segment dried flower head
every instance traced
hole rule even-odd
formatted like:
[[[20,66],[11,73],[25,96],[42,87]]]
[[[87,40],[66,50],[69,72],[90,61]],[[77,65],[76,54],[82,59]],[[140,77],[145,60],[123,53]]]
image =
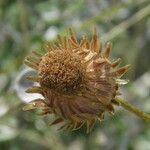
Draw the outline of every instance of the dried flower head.
[[[47,43],[45,47],[47,51],[46,54],[42,55],[34,51],[31,56],[28,56],[25,60],[25,64],[34,69],[37,70],[38,76],[29,76],[28,79],[39,83],[40,86],[36,86],[32,87],[27,90],[28,93],[39,93],[43,95],[44,99],[38,99],[34,100],[25,106],[23,110],[28,110],[36,108],[42,109],[42,114],[45,115],[51,114],[55,114],[56,118],[51,124],[52,125],[62,123],[61,129],[74,130],[81,128],[86,122],[87,126],[87,132],[91,131],[92,127],[93,127],[96,120],[100,120],[100,121],[104,119],[104,113],[107,112],[114,113],[114,105],[119,103],[114,98],[119,94],[118,89],[120,84],[125,84],[129,81],[125,80],[121,80],[120,77],[129,69],[129,65],[120,68],[119,65],[122,59],[118,59],[112,62],[110,60],[110,53],[113,45],[109,42],[103,50],[101,50],[101,44],[98,38],[95,29],[90,42],[85,35],[82,38],[79,43],[77,40],[72,30],[70,28],[70,36],[66,38],[66,37],[63,38],[59,36],[55,45],[51,43]]]

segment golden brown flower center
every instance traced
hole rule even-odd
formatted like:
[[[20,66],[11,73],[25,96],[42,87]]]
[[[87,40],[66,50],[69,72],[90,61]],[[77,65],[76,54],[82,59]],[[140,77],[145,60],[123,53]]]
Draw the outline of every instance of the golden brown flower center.
[[[84,78],[84,70],[81,61],[80,57],[67,51],[63,50],[57,50],[49,52],[44,56],[43,56],[41,61],[39,65],[39,75],[41,76],[41,80],[40,82],[41,86],[44,86],[57,91],[58,92],[65,94],[70,94],[77,93],[82,86]]]

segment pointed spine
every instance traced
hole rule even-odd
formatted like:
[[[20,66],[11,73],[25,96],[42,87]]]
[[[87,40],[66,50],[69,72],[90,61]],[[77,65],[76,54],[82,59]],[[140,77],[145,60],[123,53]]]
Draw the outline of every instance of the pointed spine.
[[[40,60],[35,59],[34,57],[28,56],[27,55],[26,60],[38,66],[40,61]]]
[[[110,114],[114,115],[114,108],[112,104],[109,104],[107,107],[108,110]]]
[[[75,35],[72,29],[70,27],[69,30],[71,37],[70,37],[73,42],[78,45],[78,43]]]
[[[27,89],[26,92],[29,93],[37,93],[42,94],[43,92],[41,88],[41,87],[34,86],[32,87]]]
[[[75,127],[74,127],[73,131],[76,130],[80,129],[82,127],[85,122],[83,121],[79,122],[77,122]]]
[[[106,47],[103,52],[103,56],[106,58],[109,58],[111,50],[112,50],[112,43],[110,42],[109,41],[106,45]]]
[[[100,51],[100,44],[98,40],[97,34],[95,33],[97,33],[96,28],[94,28],[93,37],[92,36],[91,46],[90,46],[92,51],[99,53]]]
[[[44,46],[45,50],[49,51],[47,52],[54,50],[53,43],[51,42],[47,42]]]
[[[84,43],[85,45],[86,39],[85,35],[83,35],[79,45],[81,47],[83,47]]]
[[[39,58],[41,58],[43,55],[38,52],[34,51],[32,51],[32,54]]]
[[[98,119],[101,123],[104,119],[104,113],[100,113],[98,116]]]
[[[58,43],[60,43],[62,46],[63,41],[62,43],[62,37],[59,35],[57,35]]]
[[[130,65],[125,65],[127,66],[122,67],[111,73],[114,77],[115,76],[120,77],[124,75],[122,74],[125,74],[130,67]]]
[[[50,126],[55,125],[63,122],[64,120],[61,118],[57,118],[57,119],[53,121],[53,122],[48,125]]]
[[[38,108],[44,108],[48,107],[44,100],[39,98],[40,99],[36,99],[32,101],[23,107],[23,110],[26,111]]]
[[[29,79],[27,80],[31,80],[35,82],[40,82],[40,79],[42,79],[38,76],[29,76],[25,78]]]
[[[65,50],[68,50],[68,40],[66,36],[63,38],[63,46]]]
[[[92,120],[88,120],[87,123],[87,129],[86,133],[88,134],[92,129],[93,128],[95,123],[95,119],[90,119]]]
[[[111,64],[111,67],[114,68],[119,66],[121,62],[121,58],[119,58]]]
[[[99,67],[104,65],[106,62],[106,60],[104,59],[98,58],[100,59],[95,59],[97,60],[93,61],[93,67],[95,68],[99,68]]]
[[[26,59],[25,58],[24,62],[26,65],[36,70],[38,70],[38,65],[29,61]]]

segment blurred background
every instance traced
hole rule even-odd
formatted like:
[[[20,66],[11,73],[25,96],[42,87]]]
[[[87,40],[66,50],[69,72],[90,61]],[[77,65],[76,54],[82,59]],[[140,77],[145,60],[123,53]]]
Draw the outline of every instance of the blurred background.
[[[106,41],[112,41],[113,45],[112,58],[117,58],[119,57],[123,59],[122,65],[131,63],[132,67],[125,77],[130,79],[130,83],[123,87],[122,92],[124,98],[146,112],[150,113],[150,32],[150,0],[0,0],[0,150],[59,150],[150,150],[150,124],[143,121],[120,107],[116,107],[116,112],[114,116],[106,114],[105,121],[101,123],[97,122],[94,128],[90,134],[86,134],[84,128],[74,132],[62,132],[56,131],[55,127],[48,127],[48,123],[51,119],[39,116],[34,112],[23,112],[22,107],[25,103],[38,95],[32,95],[32,97],[24,92],[27,86],[32,84],[25,80],[25,74],[34,73],[23,65],[24,58],[33,50],[41,51],[43,48],[42,46],[45,41],[54,40],[58,34],[67,36],[69,27],[73,27],[79,38],[82,33],[87,33],[90,38],[93,27],[96,27],[101,40],[105,46]]]

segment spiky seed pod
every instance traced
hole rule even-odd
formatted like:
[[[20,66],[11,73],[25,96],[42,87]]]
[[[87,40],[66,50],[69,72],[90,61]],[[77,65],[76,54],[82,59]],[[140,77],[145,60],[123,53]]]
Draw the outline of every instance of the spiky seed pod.
[[[114,114],[114,109],[113,105],[117,104],[115,97],[119,94],[118,89],[119,85],[128,83],[126,80],[121,80],[120,77],[129,69],[129,65],[119,68],[120,58],[112,62],[110,60],[110,54],[112,47],[111,42],[107,43],[105,48],[101,50],[101,44],[98,38],[95,29],[91,41],[88,40],[87,36],[83,36],[83,38],[78,42],[73,32],[70,28],[70,36],[63,38],[59,36],[56,45],[49,43],[46,44],[45,47],[47,51],[46,54],[42,55],[34,51],[31,56],[26,57],[25,64],[34,69],[38,72],[38,76],[32,76],[28,77],[28,79],[39,83],[40,86],[34,87],[29,88],[26,92],[31,93],[39,93],[43,95],[44,99],[37,99],[31,102],[24,107],[24,110],[28,110],[36,108],[42,109],[42,114],[45,115],[51,114],[55,114],[56,118],[51,124],[52,125],[62,123],[61,129],[71,130],[75,130],[81,128],[86,122],[87,126],[87,134],[92,128],[96,120],[103,120],[105,111]]]

